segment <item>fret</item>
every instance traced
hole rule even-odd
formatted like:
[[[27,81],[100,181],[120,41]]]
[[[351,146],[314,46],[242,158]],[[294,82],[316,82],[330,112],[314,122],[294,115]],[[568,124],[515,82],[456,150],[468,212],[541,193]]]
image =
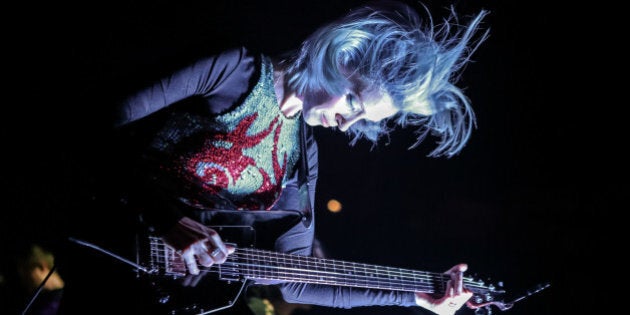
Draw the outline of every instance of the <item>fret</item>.
[[[250,275],[250,277],[253,273],[251,262],[250,258],[247,256],[243,256],[241,252],[243,251],[239,249],[236,250],[239,252],[240,261],[241,261],[240,267],[242,271],[244,268],[244,274],[246,275]]]
[[[315,267],[315,266],[310,267],[312,266],[309,263],[310,260],[304,256],[304,258],[301,258],[307,271],[309,270],[313,270],[311,269]]]
[[[337,263],[334,261],[332,261],[332,271],[333,275],[336,275],[337,273]],[[340,281],[335,281],[332,283],[338,284],[339,282]]]
[[[365,287],[369,287],[370,285],[370,283],[368,281],[368,272],[364,264],[360,264],[360,275],[362,280],[363,278],[363,283],[362,281],[361,286]]]
[[[272,270],[272,256],[266,253],[260,256],[262,257],[261,268],[262,272],[262,276],[264,279],[268,279],[272,278],[271,274]]]
[[[348,285],[350,283],[348,282],[349,276],[349,272],[347,268],[346,263],[345,261],[342,261],[342,273],[344,277],[342,278],[343,280],[340,284],[344,285]]]
[[[378,270],[379,266],[373,266],[370,270],[370,276],[372,283],[372,285],[376,287],[377,288],[382,288]]]
[[[282,259],[282,267],[287,268],[289,268],[291,266],[287,260],[287,256],[285,255],[281,255]]]
[[[357,277],[358,273],[356,268],[357,266],[357,264],[355,263],[351,263],[353,267],[353,273],[352,278],[355,284],[357,281]]]
[[[252,255],[247,256],[250,258],[250,264],[252,267],[253,275],[257,277],[261,277],[262,275],[260,268],[261,264],[260,265],[257,259],[254,259],[259,257],[255,257]],[[247,252],[250,254],[253,252],[249,251]]]
[[[280,276],[279,265],[278,255],[276,254],[275,254],[271,256],[272,258],[272,262],[275,258],[275,263],[273,263],[273,266],[271,274],[274,276],[269,276],[277,279]]]

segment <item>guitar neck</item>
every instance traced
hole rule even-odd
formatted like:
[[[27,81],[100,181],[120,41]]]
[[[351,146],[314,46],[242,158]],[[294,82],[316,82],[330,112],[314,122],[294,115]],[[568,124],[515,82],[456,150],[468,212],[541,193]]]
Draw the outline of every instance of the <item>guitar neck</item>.
[[[222,280],[240,280],[244,279],[274,281],[282,281],[332,285],[401,291],[433,293],[444,293],[449,277],[441,273],[431,272],[345,261],[282,253],[252,248],[237,248],[223,264],[208,268],[200,267],[204,272],[217,273]],[[166,273],[184,275],[185,271],[184,263],[179,256],[157,238],[153,238],[151,247],[153,264]],[[482,283],[465,277],[463,281],[465,286],[474,293],[485,292],[495,289],[486,286]]]
[[[329,259],[288,254],[248,248],[237,249],[235,253],[229,256],[227,263],[220,266],[222,275],[232,276],[237,275],[249,279],[298,282],[367,288],[430,293],[444,291],[448,277],[443,274],[399,268]]]

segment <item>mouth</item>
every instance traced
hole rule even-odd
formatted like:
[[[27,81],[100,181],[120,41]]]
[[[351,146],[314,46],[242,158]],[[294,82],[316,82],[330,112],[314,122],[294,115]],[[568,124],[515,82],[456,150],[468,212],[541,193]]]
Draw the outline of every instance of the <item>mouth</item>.
[[[330,127],[329,123],[324,114],[322,114],[321,117],[322,126],[328,128],[326,127]]]

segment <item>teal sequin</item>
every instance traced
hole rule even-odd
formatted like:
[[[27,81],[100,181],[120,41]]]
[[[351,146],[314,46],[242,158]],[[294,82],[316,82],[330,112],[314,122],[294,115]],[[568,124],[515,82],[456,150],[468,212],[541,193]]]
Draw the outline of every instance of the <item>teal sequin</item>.
[[[299,158],[299,117],[291,118],[285,117],[280,110],[274,87],[272,62],[263,56],[259,80],[242,104],[225,113],[212,118],[183,113],[176,114],[153,144],[154,148],[172,157],[177,162],[163,169],[175,174],[175,178],[184,179],[190,187],[202,182],[202,195],[220,195],[222,200],[229,200],[237,209],[270,209],[279,197],[283,183],[294,169]],[[197,206],[212,207],[207,198],[191,195],[182,198]]]

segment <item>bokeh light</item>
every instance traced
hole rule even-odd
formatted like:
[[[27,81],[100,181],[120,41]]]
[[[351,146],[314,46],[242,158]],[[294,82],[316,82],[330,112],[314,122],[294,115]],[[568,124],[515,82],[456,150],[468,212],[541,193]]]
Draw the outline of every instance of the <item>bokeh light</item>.
[[[327,207],[330,212],[336,213],[341,211],[342,209],[342,205],[338,200],[334,199],[330,199],[327,203]]]

